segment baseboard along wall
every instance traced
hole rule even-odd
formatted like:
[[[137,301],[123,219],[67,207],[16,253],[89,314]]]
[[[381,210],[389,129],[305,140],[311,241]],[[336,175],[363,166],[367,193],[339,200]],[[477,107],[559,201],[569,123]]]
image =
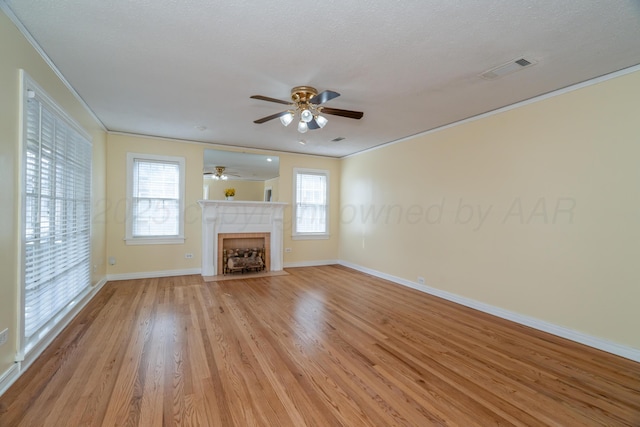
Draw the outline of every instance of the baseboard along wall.
[[[342,260],[317,260],[291,263],[284,263],[284,268],[319,266],[337,264],[407,287],[511,321],[613,354],[635,361],[640,363],[640,350],[612,342],[534,318],[513,312],[481,302],[404,279]],[[156,271],[109,275],[98,283],[81,303],[76,306],[61,325],[34,350],[25,361],[17,362],[4,372],[0,374],[0,396],[6,391],[53,340],[108,281],[125,280],[200,274],[202,269],[196,269]]]
[[[434,288],[381,272],[344,261],[340,261],[340,265],[408,287],[462,305],[526,326],[545,332],[616,355],[635,361],[640,363],[640,350],[609,341],[574,330],[510,311],[455,294]]]

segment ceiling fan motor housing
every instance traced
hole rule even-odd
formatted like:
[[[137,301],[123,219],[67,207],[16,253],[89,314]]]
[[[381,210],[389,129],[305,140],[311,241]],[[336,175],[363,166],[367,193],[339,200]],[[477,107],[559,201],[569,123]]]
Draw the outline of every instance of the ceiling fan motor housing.
[[[315,88],[308,86],[296,86],[291,91],[291,98],[294,103],[299,103],[306,104],[310,103],[311,99],[318,94],[317,90]]]
[[[288,105],[289,109],[281,112],[270,115],[254,121],[254,123],[259,124],[278,118],[281,120],[283,125],[286,126],[292,122],[295,114],[300,114],[303,122],[308,124],[308,129],[318,129],[323,128],[327,121],[320,113],[327,114],[355,119],[360,119],[364,116],[362,112],[326,107],[323,104],[341,95],[336,92],[328,90],[318,93],[316,88],[309,86],[297,86],[291,89],[291,102],[286,101],[261,95],[253,95],[249,98]],[[299,126],[298,130],[302,133],[306,132],[307,126]]]

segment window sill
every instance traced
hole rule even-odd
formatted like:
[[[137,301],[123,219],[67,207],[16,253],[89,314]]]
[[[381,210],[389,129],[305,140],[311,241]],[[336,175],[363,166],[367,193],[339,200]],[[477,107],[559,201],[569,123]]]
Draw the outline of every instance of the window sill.
[[[142,237],[138,238],[125,238],[125,245],[137,245],[172,244],[184,244],[186,238],[182,237]]]
[[[330,236],[329,234],[322,233],[324,234],[295,234],[291,236],[292,240],[327,240],[331,237]]]

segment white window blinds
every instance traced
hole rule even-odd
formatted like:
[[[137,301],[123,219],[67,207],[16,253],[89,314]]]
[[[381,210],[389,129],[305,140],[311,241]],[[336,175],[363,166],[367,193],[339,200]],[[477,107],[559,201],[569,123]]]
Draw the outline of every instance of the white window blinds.
[[[24,226],[23,231],[24,281],[24,326],[25,348],[30,348],[39,338],[39,332],[51,327],[57,315],[91,284],[90,267],[91,185],[91,144],[45,95],[33,89],[26,91],[24,158]]]
[[[294,234],[328,234],[328,220],[327,216],[328,200],[328,172],[324,171],[295,170],[295,225]]]
[[[181,157],[164,156],[139,153],[127,153],[127,168],[128,172],[127,187],[128,210],[126,232],[126,243],[135,245],[140,244],[175,244],[184,243],[184,199],[185,159]]]
[[[166,162],[134,159],[133,174],[133,195],[132,200],[133,206],[132,237],[173,236],[179,236],[180,202],[179,180],[180,170],[178,162]]]

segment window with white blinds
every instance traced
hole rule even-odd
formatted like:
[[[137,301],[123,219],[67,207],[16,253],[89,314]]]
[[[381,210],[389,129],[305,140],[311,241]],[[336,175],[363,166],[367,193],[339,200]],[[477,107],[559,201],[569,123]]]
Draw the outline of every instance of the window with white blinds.
[[[91,172],[92,148],[89,140],[58,106],[25,76],[24,106],[23,177],[23,293],[24,297],[23,316],[24,335],[23,350],[28,351],[57,321],[56,317],[72,304],[76,298],[91,285],[91,247],[90,243],[91,221]]]
[[[132,153],[128,153],[127,161],[128,169],[128,207],[129,211],[127,217],[127,244],[184,243],[183,231],[184,181],[184,158]]]
[[[329,180],[329,171],[321,170],[300,169],[296,168],[294,171],[294,217],[293,238],[328,238],[329,228],[328,220]]]

